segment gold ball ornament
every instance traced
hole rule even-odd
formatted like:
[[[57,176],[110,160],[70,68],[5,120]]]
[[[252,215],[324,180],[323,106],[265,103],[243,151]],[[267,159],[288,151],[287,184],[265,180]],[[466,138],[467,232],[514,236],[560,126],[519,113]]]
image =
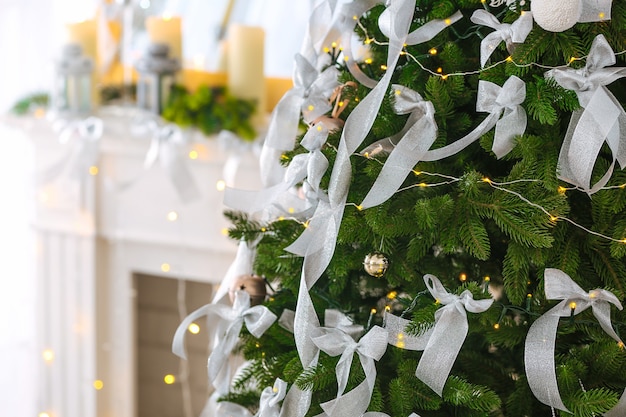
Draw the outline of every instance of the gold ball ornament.
[[[387,270],[389,265],[389,262],[387,258],[383,253],[379,252],[374,252],[367,255],[363,263],[365,271],[370,275],[378,278],[383,276]]]
[[[230,300],[234,303],[236,291],[244,291],[248,293],[250,297],[250,305],[253,306],[260,305],[266,299],[267,291],[265,280],[261,277],[256,275],[240,275],[233,283],[229,289],[229,294]]]
[[[552,32],[562,32],[574,26],[580,18],[582,13],[582,0],[532,0],[530,9],[533,14],[533,18],[537,24],[545,30]]]

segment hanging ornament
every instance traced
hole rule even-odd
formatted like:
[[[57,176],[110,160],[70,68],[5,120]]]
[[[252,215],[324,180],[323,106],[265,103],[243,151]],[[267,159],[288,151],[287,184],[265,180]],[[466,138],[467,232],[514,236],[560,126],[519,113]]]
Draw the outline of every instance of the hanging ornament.
[[[261,277],[256,275],[240,275],[233,283],[229,289],[229,295],[231,302],[234,302],[236,291],[246,291],[250,297],[250,305],[253,306],[260,305],[265,299],[267,292],[265,280]]]
[[[367,255],[363,263],[365,271],[370,275],[378,278],[384,275],[389,265],[388,259],[385,255],[380,252],[374,252]]]
[[[535,21],[539,26],[548,31],[555,32],[562,32],[574,26],[579,20],[582,14],[582,0],[533,0],[530,7]]]

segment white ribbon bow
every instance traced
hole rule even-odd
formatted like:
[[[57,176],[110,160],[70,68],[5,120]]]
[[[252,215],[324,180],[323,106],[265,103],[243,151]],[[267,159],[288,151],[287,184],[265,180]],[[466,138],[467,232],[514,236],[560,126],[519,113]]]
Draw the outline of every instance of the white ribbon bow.
[[[345,417],[363,414],[369,405],[376,377],[376,369],[374,361],[379,361],[386,351],[387,345],[387,332],[381,327],[375,326],[357,342],[347,333],[337,328],[322,327],[316,330],[311,336],[313,343],[330,356],[341,356],[336,367],[336,373],[338,384],[337,399],[321,404],[322,409],[331,417],[337,416]],[[358,355],[365,374],[365,380],[351,391],[344,395],[348,380],[352,360],[354,353]]]
[[[495,126],[495,136],[492,150],[499,159],[514,148],[514,137],[524,134],[527,124],[526,112],[521,105],[525,101],[526,89],[525,82],[516,76],[510,76],[502,87],[488,81],[480,80],[478,88],[476,109],[480,112],[486,112],[490,113],[474,130],[464,137],[444,147],[428,151],[423,157],[423,161],[436,161],[457,153],[485,134]]]
[[[223,336],[210,354],[208,361],[208,375],[210,384],[214,382],[223,366],[227,363],[228,357],[237,343],[244,321],[249,332],[257,338],[261,337],[266,330],[273,324],[277,317],[266,307],[261,305],[250,307],[249,293],[239,290],[235,294],[235,300],[232,308],[221,304],[208,304],[191,313],[179,325],[175,333],[172,346],[173,353],[186,360],[186,355],[184,347],[184,338],[189,324],[201,317],[213,314],[226,323],[228,326]]]
[[[88,175],[90,166],[96,166],[99,158],[99,152],[100,140],[103,134],[103,122],[100,118],[94,117],[89,117],[82,120],[64,121],[60,121],[56,128],[60,130],[59,137],[59,143],[69,148],[66,154],[56,163],[38,175],[38,182],[49,182],[55,179],[67,170],[70,176],[80,181],[84,180]],[[77,138],[73,142],[72,138]]]
[[[493,303],[493,299],[474,300],[472,293],[468,290],[463,291],[460,296],[448,293],[436,276],[428,274],[423,277],[427,287],[433,297],[441,303],[443,307],[437,310],[435,314],[435,324],[416,370],[416,376],[437,393],[440,397],[449,374],[468,332],[469,327],[466,312],[479,313],[488,310]]]
[[[151,142],[144,161],[144,168],[148,171],[158,160],[162,168],[168,173],[174,187],[183,203],[187,203],[192,202],[200,198],[200,193],[187,164],[186,149],[187,144],[179,127],[173,124],[167,124],[159,127],[155,121],[149,121],[147,128],[152,134]]]
[[[605,68],[616,63],[615,55],[604,35],[598,35],[593,42],[584,69],[554,69],[547,72],[546,77],[552,78],[562,87],[576,92],[582,109],[574,111],[559,156],[559,178],[581,188],[589,194],[596,192],[610,180],[616,160],[623,169],[626,164],[626,113],[619,102],[606,86],[618,79],[626,76],[626,68],[622,67]],[[613,155],[613,162],[602,178],[592,186],[591,177],[595,162],[605,141],[608,143]]]
[[[384,139],[371,145],[360,154],[369,153],[368,149],[375,149],[385,143],[397,143],[387,159],[380,174],[360,206],[364,209],[378,205],[389,199],[400,187],[407,176],[433,144],[437,137],[437,126],[434,118],[435,110],[431,102],[423,100],[420,94],[406,87],[399,85],[391,86],[395,92],[394,110],[399,114],[410,114],[409,118],[401,132],[393,137]]]
[[[514,43],[523,43],[533,27],[532,13],[528,12],[522,12],[519,18],[513,24],[504,24],[499,22],[495,16],[485,10],[479,9],[474,12],[470,19],[474,23],[489,27],[495,29],[495,31],[486,36],[481,42],[480,57],[481,55],[481,66],[484,67],[488,59],[502,41],[506,43],[507,49],[509,53],[513,53]]]
[[[287,389],[287,383],[279,378],[277,378],[273,387],[266,387],[261,393],[259,410],[256,417],[279,417],[281,409],[280,403],[285,397]]]
[[[622,342],[612,327],[610,316],[610,304],[615,304],[621,311],[622,305],[614,294],[602,289],[595,289],[588,293],[583,290],[566,274],[561,270],[549,268],[545,270],[545,295],[548,300],[563,300],[535,321],[531,326],[527,334],[525,348],[525,366],[528,383],[535,397],[544,404],[563,411],[570,412],[562,402],[557,385],[554,356],[554,352],[557,329],[560,317],[568,317],[572,314],[577,314],[591,307],[594,314],[603,330],[616,341]]]

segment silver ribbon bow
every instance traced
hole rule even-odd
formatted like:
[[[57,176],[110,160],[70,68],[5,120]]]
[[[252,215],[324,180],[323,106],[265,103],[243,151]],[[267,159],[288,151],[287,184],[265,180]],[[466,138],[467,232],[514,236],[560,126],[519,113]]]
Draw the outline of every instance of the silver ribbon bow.
[[[258,338],[273,324],[277,317],[266,307],[261,305],[250,307],[249,293],[243,291],[236,291],[235,300],[232,308],[221,304],[209,304],[202,307],[193,312],[184,319],[178,327],[175,333],[172,346],[173,353],[186,360],[186,355],[184,347],[184,338],[189,324],[201,317],[213,314],[229,325],[223,336],[210,354],[208,361],[208,375],[210,384],[214,382],[223,367],[227,362],[229,356],[238,341],[240,332],[244,323],[251,334]]]
[[[521,105],[525,101],[526,91],[525,82],[516,76],[510,76],[502,87],[488,81],[480,80],[478,88],[476,109],[480,112],[486,112],[490,113],[474,130],[464,137],[444,147],[428,151],[423,157],[423,161],[436,161],[457,153],[489,131],[495,126],[495,136],[492,150],[499,159],[514,148],[514,137],[524,134],[527,124],[526,112]]]
[[[435,314],[435,324],[416,370],[416,376],[437,393],[440,397],[449,374],[468,332],[469,327],[466,312],[479,313],[486,311],[493,304],[493,299],[474,300],[472,293],[468,290],[463,291],[460,296],[448,293],[436,276],[428,274],[423,277],[427,287],[433,297],[441,303],[443,307],[437,310]]]
[[[65,156],[55,164],[38,175],[38,182],[49,182],[55,179],[67,170],[68,174],[72,177],[80,181],[84,180],[88,175],[90,167],[98,164],[100,140],[103,134],[103,122],[100,118],[94,117],[89,117],[83,120],[65,121],[60,121],[57,128],[60,129],[59,138],[59,143],[70,148]],[[76,141],[71,140],[76,136]]]
[[[371,145],[360,154],[366,154],[385,143],[397,143],[391,152],[374,184],[360,205],[363,209],[375,206],[388,200],[400,187],[413,168],[430,148],[436,139],[438,129],[434,118],[435,110],[431,102],[423,100],[420,94],[406,87],[399,85],[392,86],[395,93],[394,111],[399,114],[411,114],[401,132],[393,137],[386,138]]]
[[[266,387],[261,393],[259,410],[256,417],[279,417],[281,409],[280,403],[285,397],[287,389],[287,383],[279,378],[277,378],[273,387]]]
[[[319,328],[310,336],[313,343],[330,356],[341,356],[336,367],[336,373],[338,384],[337,399],[321,404],[322,409],[331,417],[346,417],[363,414],[367,410],[373,390],[376,377],[375,361],[379,361],[386,351],[387,345],[387,332],[381,327],[375,326],[357,342],[347,333],[341,329],[324,327]],[[353,356],[355,352],[358,355],[365,374],[365,380],[352,390],[344,394],[348,379]]]
[[[481,66],[484,67],[488,59],[500,43],[504,41],[509,53],[513,53],[514,43],[523,43],[533,27],[532,13],[528,12],[522,12],[519,18],[513,24],[500,23],[494,15],[485,10],[479,9],[474,12],[470,19],[474,23],[489,27],[495,29],[495,31],[487,35],[481,42],[480,57],[481,55]]]
[[[572,314],[577,314],[591,307],[593,313],[603,330],[616,341],[622,342],[612,327],[610,316],[610,304],[615,304],[621,311],[622,305],[614,294],[602,289],[595,289],[588,293],[583,290],[566,274],[561,270],[549,268],[545,270],[545,295],[548,300],[563,300],[535,321],[531,326],[527,334],[525,348],[525,366],[528,383],[535,397],[544,404],[563,411],[570,412],[562,402],[557,385],[554,356],[554,351],[558,324],[561,317],[568,317]]]
[[[563,68],[547,71],[546,76],[552,78],[562,87],[576,92],[582,109],[576,110],[573,114],[560,152],[558,164],[559,170],[559,178],[578,187],[591,194],[603,187],[610,180],[616,160],[623,169],[626,164],[626,113],[619,102],[605,86],[626,75],[626,68],[622,67],[606,68],[616,63],[615,55],[604,35],[598,35],[593,42],[584,68],[580,69]],[[613,162],[602,178],[595,184],[591,186],[591,176],[595,162],[605,141],[608,143],[613,155]]]
[[[187,203],[195,201],[200,198],[200,193],[187,164],[186,151],[186,142],[180,129],[176,125],[170,124],[159,126],[155,121],[149,121],[147,129],[152,133],[152,139],[144,161],[144,168],[148,171],[158,160],[162,168],[168,173],[174,187],[180,198],[183,203]]]

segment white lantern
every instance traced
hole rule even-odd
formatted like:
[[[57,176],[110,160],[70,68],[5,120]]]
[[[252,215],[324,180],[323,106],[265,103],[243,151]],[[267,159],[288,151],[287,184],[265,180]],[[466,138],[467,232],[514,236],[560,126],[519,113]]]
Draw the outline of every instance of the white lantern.
[[[137,62],[136,67],[138,73],[137,92],[137,106],[156,114],[160,115],[167,102],[169,93],[174,82],[175,73],[180,69],[180,64],[178,60],[173,58],[168,58],[169,50],[169,46],[165,44],[157,43],[149,45],[146,56]]]
[[[92,75],[94,67],[93,61],[88,57],[82,55],[82,48],[79,44],[68,44],[63,47],[60,59],[57,60],[55,67],[55,76],[52,97],[52,108],[57,112],[61,114],[81,115],[91,112],[93,105],[93,79]]]

